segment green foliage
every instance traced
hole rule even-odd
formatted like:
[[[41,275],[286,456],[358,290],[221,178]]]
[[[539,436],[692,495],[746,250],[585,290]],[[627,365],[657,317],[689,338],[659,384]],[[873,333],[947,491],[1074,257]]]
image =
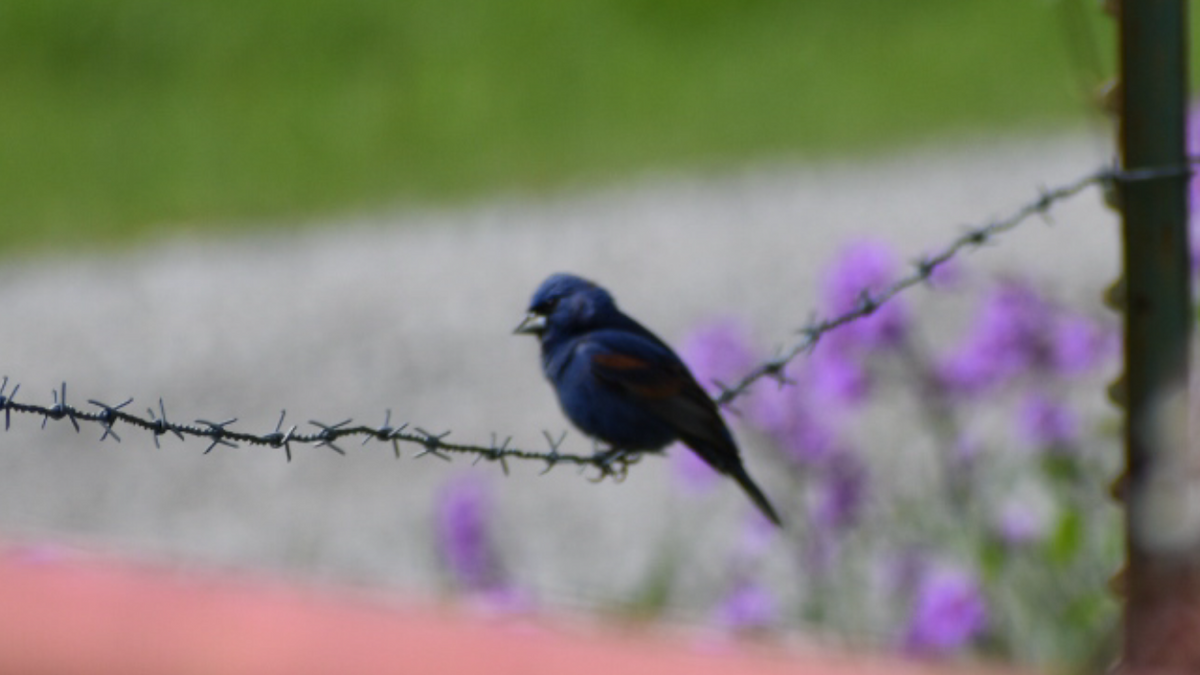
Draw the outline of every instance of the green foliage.
[[[167,3],[150,0],[7,0],[0,5],[0,235],[9,247],[123,240],[163,226],[170,230],[378,206],[402,199],[441,200],[501,190],[539,190],[654,168],[705,168],[757,158],[868,150],[955,129],[1052,124],[1078,117],[1085,107],[1081,69],[1071,64],[1072,44],[1110,41],[1103,21],[1089,5],[1083,33],[1062,20],[1081,0],[996,2],[857,0],[850,2],[625,0],[407,1],[262,0]]]
[[[1074,562],[1082,547],[1084,523],[1083,515],[1076,509],[1064,509],[1051,535],[1047,549],[1047,559],[1055,565],[1064,568]]]

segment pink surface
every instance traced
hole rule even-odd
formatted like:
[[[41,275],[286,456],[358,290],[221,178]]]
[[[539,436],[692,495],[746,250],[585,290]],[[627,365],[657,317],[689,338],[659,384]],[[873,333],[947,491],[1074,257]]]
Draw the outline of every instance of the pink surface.
[[[181,572],[153,565],[37,548],[0,548],[0,673],[70,673],[84,675],[192,674],[419,673],[486,673],[490,675],[685,673],[692,675],[794,673],[891,673],[953,672],[949,667],[876,658],[867,660],[760,646],[750,647],[727,641],[706,643],[637,626],[620,629],[582,620],[488,615],[455,607],[368,600],[361,590],[316,589],[292,586],[256,576],[217,571]]]

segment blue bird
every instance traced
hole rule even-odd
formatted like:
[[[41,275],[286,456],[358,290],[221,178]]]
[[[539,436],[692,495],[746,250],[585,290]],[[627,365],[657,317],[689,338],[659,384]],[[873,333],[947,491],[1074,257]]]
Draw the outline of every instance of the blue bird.
[[[554,388],[564,413],[583,433],[611,446],[611,453],[632,453],[660,450],[677,439],[689,447],[715,470],[734,479],[769,520],[782,527],[782,522],[774,508],[745,471],[737,447],[716,406],[675,352],[664,342],[633,319],[621,312],[608,292],[596,284],[573,275],[560,273],[548,277],[534,294],[526,316],[514,332],[539,337],[543,372]]]

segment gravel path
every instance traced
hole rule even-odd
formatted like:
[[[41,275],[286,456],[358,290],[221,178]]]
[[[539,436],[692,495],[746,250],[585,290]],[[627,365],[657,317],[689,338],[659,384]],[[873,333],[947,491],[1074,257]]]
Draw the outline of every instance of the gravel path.
[[[133,397],[139,412],[163,396],[174,419],[239,417],[238,428],[269,431],[284,407],[292,420],[382,422],[384,409],[434,432],[452,428],[452,439],[487,444],[493,430],[521,447],[543,448],[542,429],[558,432],[567,426],[538,370],[535,342],[509,335],[536,284],[549,272],[568,269],[608,285],[623,306],[673,343],[701,319],[733,314],[753,326],[765,350],[787,342],[812,310],[818,270],[846,240],[884,238],[912,257],[945,243],[966,225],[1002,216],[1037,196],[1038,188],[1072,181],[1109,160],[1104,140],[1081,136],[979,141],[909,151],[874,160],[761,167],[727,175],[648,178],[622,186],[543,199],[512,197],[481,205],[352,218],[299,232],[257,234],[226,241],[172,241],[114,254],[0,263],[0,300],[6,320],[0,335],[0,372],[22,383],[22,399],[50,403],[50,390],[66,379],[72,403]],[[625,483],[593,485],[568,468],[538,478],[542,466],[516,466],[506,481],[495,467],[427,458],[395,462],[388,447],[347,445],[347,458],[323,449],[300,449],[290,465],[279,451],[219,448],[203,457],[204,443],[166,437],[156,450],[149,436],[126,430],[122,444],[97,443],[98,427],[77,435],[64,423],[42,430],[36,417],[18,416],[0,443],[0,536],[12,540],[60,540],[175,560],[281,570],[300,577],[388,585],[416,593],[436,592],[437,568],[429,546],[433,496],[451,475],[472,470],[493,476],[502,538],[514,570],[550,601],[572,606],[630,592],[665,533],[719,532],[707,525],[742,512],[741,496],[732,486],[707,502],[683,501],[671,488],[667,461],[642,461]],[[1055,210],[1053,228],[1033,222],[967,260],[969,269],[1032,274],[1066,300],[1088,307],[1117,270],[1117,221],[1092,191]],[[923,321],[950,327],[963,311],[943,309],[919,289]],[[572,434],[565,449],[587,453],[591,444]],[[746,448],[753,473],[756,450]]]

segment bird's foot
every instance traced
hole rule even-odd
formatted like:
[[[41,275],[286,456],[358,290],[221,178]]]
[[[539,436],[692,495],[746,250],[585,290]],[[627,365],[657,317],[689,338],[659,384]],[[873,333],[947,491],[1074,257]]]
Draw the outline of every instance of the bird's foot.
[[[593,456],[593,463],[599,470],[599,474],[591,482],[600,482],[611,476],[616,483],[624,480],[628,473],[629,466],[641,460],[641,452],[615,448],[597,452]]]

